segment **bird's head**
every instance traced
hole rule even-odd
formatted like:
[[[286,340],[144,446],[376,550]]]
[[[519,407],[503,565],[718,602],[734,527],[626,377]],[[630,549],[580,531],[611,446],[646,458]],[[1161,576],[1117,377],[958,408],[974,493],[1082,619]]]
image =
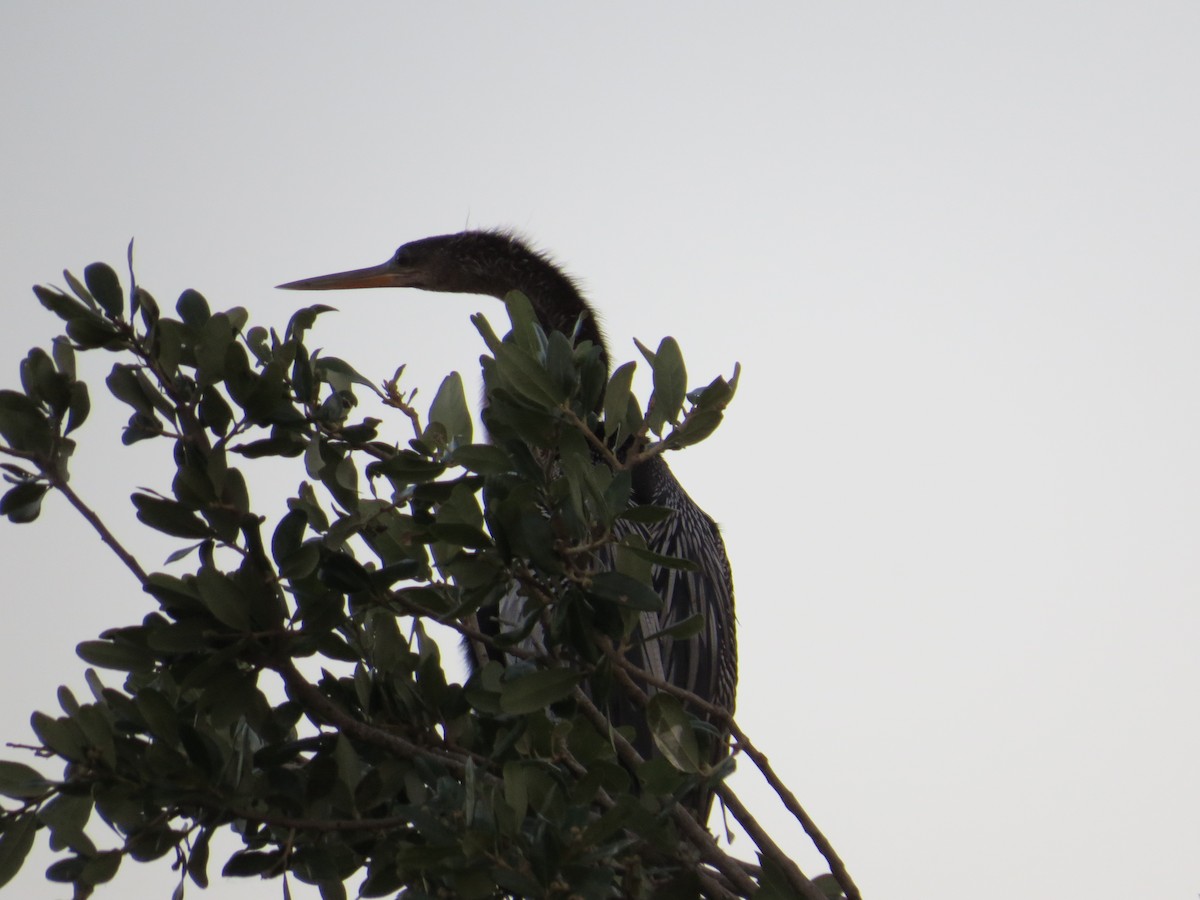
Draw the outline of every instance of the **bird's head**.
[[[333,290],[384,287],[408,287],[434,291],[482,294],[503,298],[508,291],[519,288],[522,260],[536,255],[508,233],[496,231],[469,231],[456,234],[428,237],[404,244],[384,263],[370,267],[303,279],[277,286],[289,290]]]
[[[290,290],[333,290],[384,287],[408,287],[432,291],[486,295],[503,299],[512,291],[522,291],[529,299],[541,325],[547,330],[577,335],[599,347],[607,370],[607,351],[594,311],[587,304],[574,281],[544,255],[530,248],[508,231],[471,231],[424,238],[404,244],[385,262],[376,266],[299,280],[278,286]]]

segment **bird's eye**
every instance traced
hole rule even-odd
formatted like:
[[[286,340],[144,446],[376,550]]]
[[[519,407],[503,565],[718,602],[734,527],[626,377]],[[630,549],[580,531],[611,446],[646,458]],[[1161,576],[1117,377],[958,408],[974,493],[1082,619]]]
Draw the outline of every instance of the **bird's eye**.
[[[396,265],[405,265],[411,263],[411,254],[407,247],[401,247],[396,252],[393,259],[393,263]]]

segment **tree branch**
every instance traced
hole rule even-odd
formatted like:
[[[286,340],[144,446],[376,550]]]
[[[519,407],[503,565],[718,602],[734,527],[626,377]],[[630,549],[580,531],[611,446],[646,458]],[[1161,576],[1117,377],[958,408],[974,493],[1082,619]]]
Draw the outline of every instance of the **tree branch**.
[[[490,765],[487,759],[468,753],[456,753],[439,748],[423,747],[395,734],[364,722],[352,716],[331,700],[315,685],[305,679],[296,668],[292,659],[288,657],[273,663],[271,667],[281,676],[292,695],[314,716],[336,727],[345,734],[386,750],[402,758],[424,758],[445,766],[461,776],[466,774],[468,760],[485,767]]]
[[[735,861],[720,849],[710,833],[698,823],[689,811],[677,802],[672,809],[672,814],[677,824],[704,859],[725,876],[736,889],[746,896],[751,896],[758,890],[758,886]],[[577,687],[574,692],[574,697],[581,710],[597,729],[610,735],[619,757],[632,771],[645,761],[632,745],[620,733],[613,729],[608,719],[595,705],[583,690]]]
[[[148,579],[148,575],[133,555],[127,551],[93,510],[83,502],[65,480],[51,477],[51,483],[95,530],[103,541],[137,578],[140,584],[145,585]]]
[[[861,894],[832,845],[771,766],[766,755],[756,748],[728,711],[683,688],[663,680],[635,665],[610,644],[603,649],[619,669],[658,690],[674,695],[707,714],[712,720],[727,727],[737,743],[736,748],[748,756],[780,799],[785,807],[801,825],[807,835],[830,866],[830,871],[849,900],[861,900]]]

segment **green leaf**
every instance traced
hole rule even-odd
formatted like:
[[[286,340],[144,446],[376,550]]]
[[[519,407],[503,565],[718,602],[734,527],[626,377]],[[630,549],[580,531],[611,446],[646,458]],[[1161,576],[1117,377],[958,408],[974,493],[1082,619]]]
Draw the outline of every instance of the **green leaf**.
[[[485,316],[479,313],[471,315],[471,321],[483,338],[489,350],[494,354],[502,343],[499,337],[495,333]]]
[[[692,638],[704,629],[707,619],[702,613],[696,613],[675,624],[669,628],[661,630],[653,634],[646,635],[644,639],[649,640],[665,636],[677,641],[682,641]]]
[[[9,490],[0,500],[0,512],[16,525],[32,522],[38,518],[43,498],[50,488],[44,483],[28,481]]]
[[[301,342],[306,331],[312,327],[317,316],[326,312],[337,311],[334,307],[322,304],[317,304],[296,311],[290,319],[285,332],[285,340]]]
[[[291,580],[303,579],[316,570],[320,562],[321,553],[319,543],[315,541],[311,541],[302,546],[294,553],[284,558],[278,562],[278,569],[280,577]]]
[[[495,355],[498,373],[502,381],[516,392],[541,407],[553,408],[559,406],[567,397],[551,380],[546,370],[526,351],[513,344],[503,343],[496,348]]]
[[[641,611],[660,611],[663,605],[662,598],[649,586],[625,574],[610,571],[599,573],[592,578],[589,595],[605,601],[611,602],[623,607]]]
[[[723,413],[718,410],[705,410],[697,407],[688,414],[681,426],[669,434],[665,440],[666,445],[669,449],[676,450],[698,443],[706,438],[714,432],[723,419]]]
[[[271,542],[271,555],[277,565],[282,565],[283,561],[300,549],[303,537],[308,525],[308,518],[305,512],[299,509],[292,509],[280,521],[274,530]]]
[[[75,855],[57,860],[46,868],[45,876],[48,881],[62,883],[76,883],[81,876],[86,860],[81,856]]]
[[[180,296],[176,305],[176,310],[184,323],[193,326],[202,326],[209,318],[211,314],[209,306],[205,298],[198,292],[188,288]]]
[[[343,552],[328,553],[320,562],[317,571],[318,577],[322,583],[344,593],[351,593],[371,588],[370,573],[353,556]]]
[[[158,572],[149,574],[144,585],[144,590],[158,600],[164,610],[173,611],[177,613],[187,612],[192,613],[199,611],[202,605],[199,600],[199,594],[192,579],[184,580],[170,574]]]
[[[31,726],[40,741],[57,755],[73,761],[82,761],[86,750],[86,744],[82,731],[71,719],[51,717],[41,712],[34,712],[31,717]]]
[[[517,345],[532,354],[540,354],[541,342],[538,337],[539,323],[529,297],[519,290],[508,291],[503,299],[511,325],[512,335]]]
[[[818,876],[812,879],[813,886],[828,900],[842,900],[846,896],[837,880],[832,874],[827,873]],[[786,884],[790,887],[790,882],[783,876]]]
[[[67,846],[81,851],[94,848],[84,834],[84,829],[90,817],[93,805],[89,795],[60,794],[49,803],[43,806],[37,814],[40,821],[50,828],[55,842],[60,846]]]
[[[287,458],[294,458],[303,454],[308,446],[300,435],[294,431],[287,430],[275,436],[228,447],[231,451],[250,459],[262,458],[269,456],[277,456]]]
[[[140,287],[135,287],[133,293],[134,300],[132,306],[133,310],[131,318],[140,312],[143,324],[148,329],[154,328],[160,318],[160,312],[157,302],[151,294]]]
[[[647,416],[651,429],[657,434],[661,434],[663,424],[675,422],[678,418],[686,393],[686,371],[680,349],[676,341],[670,337],[664,337],[660,343],[658,350],[650,357],[653,368],[654,391],[651,406]]]
[[[428,459],[412,451],[400,450],[388,459],[371,463],[367,466],[366,473],[370,479],[382,476],[389,478],[394,484],[400,485],[424,483],[435,479],[445,471],[446,464]]]
[[[646,720],[655,744],[664,757],[681,771],[689,773],[701,772],[702,764],[698,744],[690,719],[678,698],[660,691],[652,696],[646,708]]]
[[[674,515],[674,511],[666,507],[646,505],[631,506],[620,514],[619,518],[629,522],[640,524],[652,524],[665,521]]]
[[[66,322],[76,319],[97,316],[87,306],[75,299],[57,290],[38,285],[33,287],[33,291],[42,305],[61,319]]]
[[[452,466],[459,466],[482,475],[498,475],[513,471],[514,465],[510,455],[499,447],[489,444],[467,444],[456,448],[448,458],[447,463]]]
[[[125,642],[118,643],[103,640],[82,641],[76,648],[76,652],[79,657],[90,664],[114,670],[133,672],[142,672],[152,670],[154,663],[153,657],[144,649]]]
[[[52,446],[53,434],[48,420],[36,403],[24,394],[10,390],[0,390],[0,436],[14,449],[39,455],[48,454]]]
[[[354,383],[365,387],[382,396],[380,389],[371,381],[362,375],[344,360],[335,357],[319,356],[314,359],[312,363],[315,375],[321,380],[331,385],[337,390],[347,390]]]
[[[372,586],[379,590],[386,590],[399,581],[416,578],[426,567],[423,563],[412,559],[408,559],[384,566],[369,573]],[[282,566],[280,574],[284,574]]]
[[[612,479],[604,490],[603,499],[604,507],[607,511],[611,521],[628,510],[632,492],[632,473],[628,470],[622,470],[613,473]]]
[[[51,783],[32,767],[20,763],[0,760],[0,795],[18,799],[32,799],[44,794],[51,788]]]
[[[469,444],[471,440],[473,431],[471,416],[466,400],[462,379],[458,372],[453,372],[443,380],[431,405],[427,419],[431,425],[437,423],[444,427],[450,445]]]
[[[503,685],[500,698],[500,705],[504,712],[511,714],[527,714],[546,707],[569,696],[582,677],[581,673],[573,670],[558,668],[531,672]]]
[[[138,691],[135,700],[136,708],[153,734],[173,745],[179,741],[179,719],[175,708],[162,693],[152,688],[147,687]]]
[[[80,874],[80,881],[88,885],[98,885],[112,880],[119,869],[123,856],[119,850],[110,850],[89,857]]]
[[[431,529],[431,533],[436,539],[444,541],[460,547],[471,549],[485,549],[491,547],[493,543],[490,536],[480,528],[466,523],[449,522],[435,524]]]
[[[130,497],[137,510],[137,518],[149,526],[164,533],[178,537],[192,539],[213,538],[213,530],[195,513],[177,501],[136,493]]]
[[[604,400],[605,432],[611,437],[618,436],[622,427],[625,426],[630,402],[632,381],[636,368],[636,362],[629,361],[623,364],[616,369],[611,376]]]
[[[98,317],[94,317],[72,319],[66,323],[66,334],[81,347],[85,349],[106,348],[120,343],[121,339],[119,331],[110,323]]]
[[[52,354],[57,370],[73,381],[76,377],[76,368],[74,351],[70,343],[65,337],[60,335],[52,339]]]
[[[519,819],[524,818],[528,807],[528,782],[526,765],[521,760],[509,760],[503,766],[503,781],[505,801]]]
[[[60,686],[57,693],[60,706],[68,716],[74,716],[78,711],[81,705],[67,686]]]
[[[137,377],[137,367],[132,365],[116,364],[105,381],[114,397],[124,402],[143,415],[149,418],[154,418],[154,405],[151,399],[143,390],[143,386]]]
[[[202,828],[192,847],[191,852],[187,858],[186,869],[189,876],[200,888],[207,888],[209,883],[207,868],[210,852],[210,844],[211,830],[207,828]]]
[[[740,364],[735,363],[733,374],[728,381],[722,377],[718,377],[706,387],[694,392],[689,396],[698,407],[709,409],[724,409],[731,401],[735,394],[740,376]]]
[[[97,262],[85,267],[84,279],[90,292],[109,317],[115,320],[121,318],[124,310],[124,298],[119,278],[116,272],[106,264]]]
[[[211,566],[202,566],[197,576],[196,582],[202,602],[217,619],[231,628],[241,631],[250,631],[253,627],[245,598],[233,579]]]
[[[54,417],[59,418],[68,408],[72,378],[58,371],[50,355],[40,348],[32,348],[20,365],[20,375],[23,389],[28,397],[36,402],[49,406]]]
[[[203,389],[199,406],[201,423],[215,434],[222,436],[227,434],[233,419],[233,411],[218,389],[210,384]]]
[[[579,372],[576,366],[573,347],[567,336],[555,330],[548,337],[545,359],[545,366],[551,380],[564,399],[576,392],[579,382]]]
[[[83,424],[90,412],[90,400],[87,383],[79,381],[71,383],[68,419],[63,434],[68,434]]]
[[[235,333],[241,333],[247,323],[249,316],[249,312],[243,307],[237,306],[225,310],[223,314],[225,316]]]
[[[284,858],[282,849],[269,852],[239,850],[232,855],[222,870],[222,875],[226,877],[244,877],[262,874],[276,867]]]
[[[228,316],[223,313],[215,313],[205,320],[201,328],[194,350],[197,367],[197,378],[202,384],[209,385],[223,381],[226,376],[226,363],[230,347],[234,340],[234,330]]]
[[[95,704],[89,704],[81,707],[78,714],[74,718],[79,725],[89,745],[95,750],[106,765],[113,769],[117,766],[115,742],[112,723],[102,708]]]
[[[0,835],[0,888],[8,883],[20,870],[33,845],[38,823],[33,814],[26,814],[13,816]]]
[[[99,310],[99,307],[95,299],[85,285],[81,282],[68,270],[64,269],[62,274],[73,292],[90,310]]]
[[[625,541],[621,546],[626,550],[642,559],[663,567],[685,571],[698,571],[700,567],[696,561],[678,557],[669,556],[653,552],[645,547],[636,545]]]

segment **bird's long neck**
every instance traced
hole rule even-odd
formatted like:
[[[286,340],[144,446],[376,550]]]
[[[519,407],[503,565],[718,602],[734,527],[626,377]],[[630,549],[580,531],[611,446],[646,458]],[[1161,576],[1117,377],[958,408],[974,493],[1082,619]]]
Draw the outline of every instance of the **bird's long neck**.
[[[561,277],[562,285],[554,284],[554,278],[539,283],[521,284],[515,287],[529,298],[539,322],[546,332],[560,331],[570,338],[575,335],[577,341],[589,341],[599,349],[604,372],[609,373],[609,363],[606,345],[593,310],[567,278]]]
[[[530,249],[519,241],[506,235],[496,235],[504,243],[501,252],[487,261],[486,272],[481,264],[477,291],[503,299],[508,292],[516,290],[528,296],[540,324],[547,332],[558,331],[570,336],[577,332],[579,340],[588,340],[600,349],[604,366],[608,370],[607,348],[594,311],[582,295],[576,283],[545,256]]]

